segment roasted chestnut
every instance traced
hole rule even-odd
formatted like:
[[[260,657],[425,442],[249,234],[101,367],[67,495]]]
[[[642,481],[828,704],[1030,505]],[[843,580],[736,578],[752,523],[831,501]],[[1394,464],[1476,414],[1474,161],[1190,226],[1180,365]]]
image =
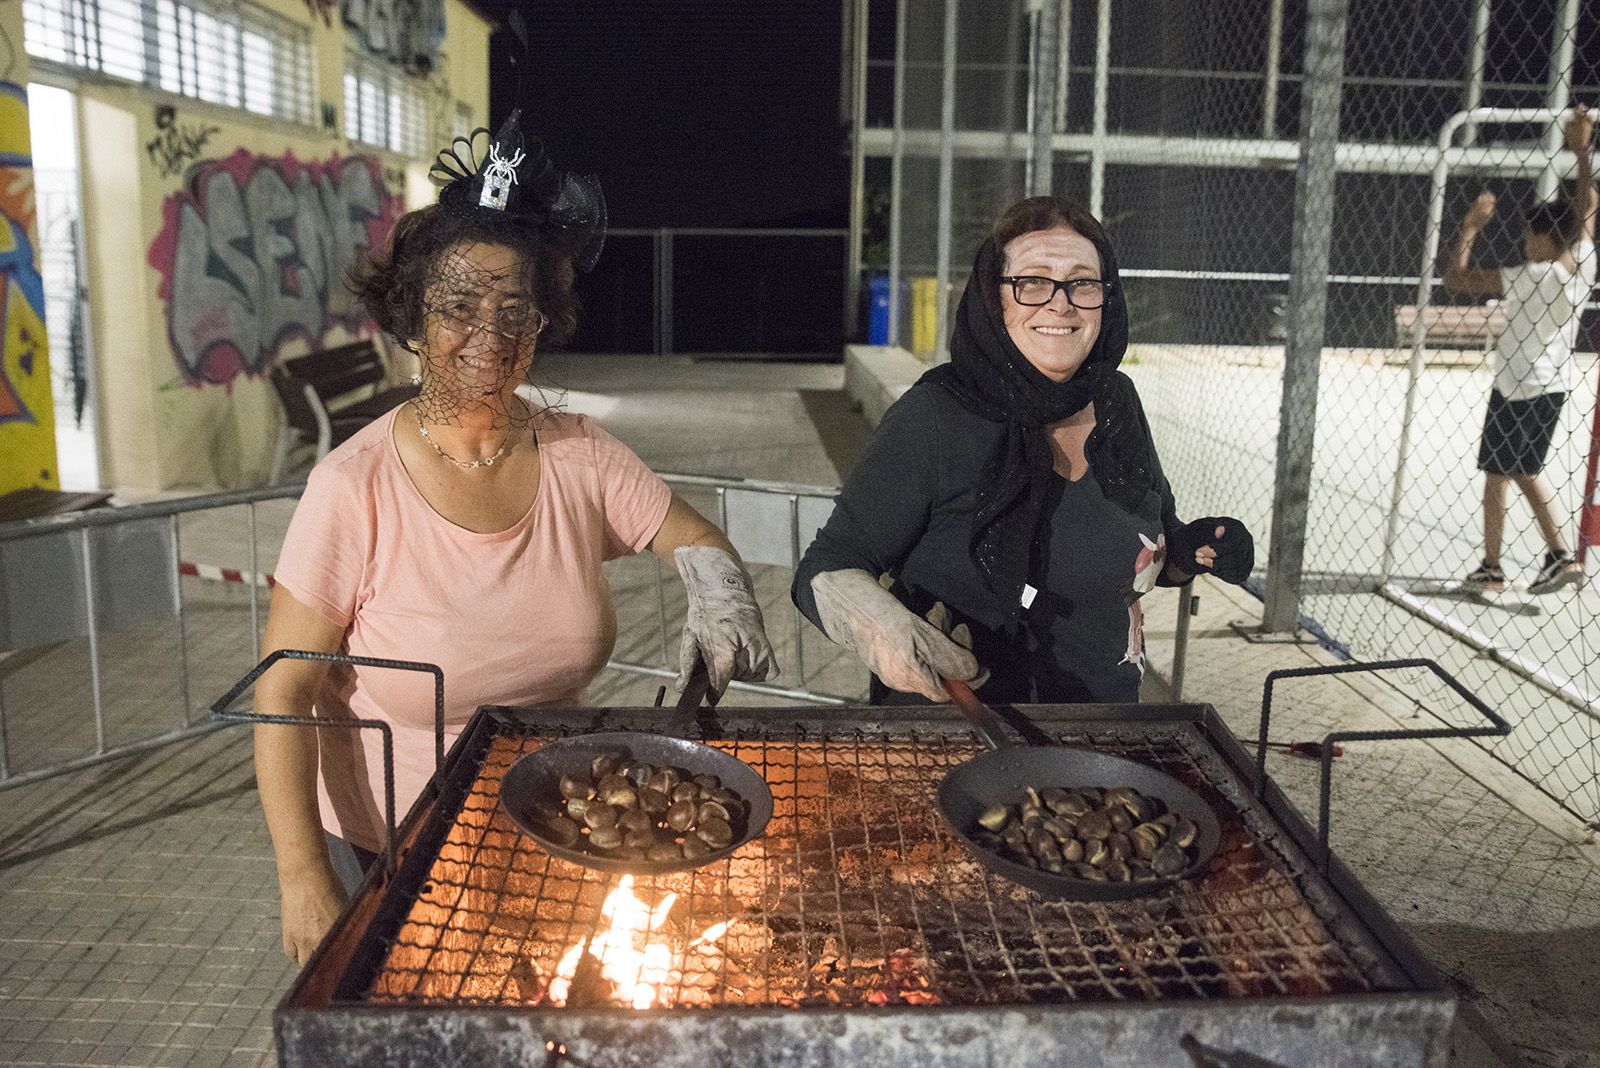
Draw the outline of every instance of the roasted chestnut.
[[[589,760],[587,776],[580,772],[559,777],[557,787],[558,799],[539,805],[539,821],[555,845],[622,860],[661,863],[686,859],[696,860],[729,846],[738,836],[736,829],[747,816],[748,807],[737,793],[726,788],[715,774],[693,774],[684,769],[632,761],[621,755],[602,753]]]
[[[1149,881],[1181,874],[1195,859],[1188,851],[1198,839],[1199,829],[1192,820],[1164,809],[1160,801],[1131,787],[1119,786],[1104,788],[1047,786],[1043,788],[1030,787],[1012,804],[994,805],[979,814],[973,840],[981,847],[991,849],[1010,860],[1054,874],[1098,881]]]

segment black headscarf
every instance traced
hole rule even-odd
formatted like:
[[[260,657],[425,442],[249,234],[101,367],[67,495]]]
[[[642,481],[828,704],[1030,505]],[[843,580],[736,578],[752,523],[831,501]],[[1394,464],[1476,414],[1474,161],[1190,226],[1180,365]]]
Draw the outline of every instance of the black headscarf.
[[[977,493],[970,546],[973,562],[1014,623],[1020,613],[1022,588],[1033,572],[1043,535],[1043,511],[1054,475],[1047,428],[1094,404],[1096,423],[1085,444],[1089,469],[1108,498],[1126,510],[1135,511],[1159,479],[1152,444],[1131,381],[1117,370],[1128,345],[1128,317],[1113,251],[1107,242],[1094,240],[1101,262],[1101,277],[1109,283],[1097,340],[1086,359],[1069,381],[1055,383],[1031,364],[1013,342],[1003,321],[997,280],[1002,274],[1003,254],[991,237],[979,248],[971,277],[958,308],[950,345],[951,361],[927,372],[921,380],[943,387],[979,417],[1003,424],[1005,432],[984,465]]]

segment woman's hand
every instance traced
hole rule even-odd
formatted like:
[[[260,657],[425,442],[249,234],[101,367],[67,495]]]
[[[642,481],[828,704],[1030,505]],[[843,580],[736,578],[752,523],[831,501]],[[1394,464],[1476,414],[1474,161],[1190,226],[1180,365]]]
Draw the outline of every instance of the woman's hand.
[[[1175,532],[1168,546],[1168,564],[1185,573],[1210,571],[1223,581],[1240,585],[1248,578],[1254,563],[1253,537],[1242,522],[1230,517],[1208,517],[1193,521]]]
[[[303,966],[330,929],[346,903],[347,893],[325,857],[322,863],[309,865],[306,870],[292,874],[280,873],[280,904],[283,951],[298,964]]]
[[[749,576],[733,553],[712,545],[678,547],[673,555],[688,596],[688,608],[680,649],[680,669],[676,685],[681,692],[698,658],[706,664],[711,693],[720,697],[731,680],[762,681],[778,675],[778,669]]]
[[[987,677],[971,652],[943,630],[949,616],[946,611],[929,623],[908,609],[865,570],[851,569],[820,573],[811,582],[816,608],[826,633],[833,641],[852,649],[885,685],[898,691],[918,693],[939,704],[950,700],[941,680],[945,677],[971,682],[975,689]]]

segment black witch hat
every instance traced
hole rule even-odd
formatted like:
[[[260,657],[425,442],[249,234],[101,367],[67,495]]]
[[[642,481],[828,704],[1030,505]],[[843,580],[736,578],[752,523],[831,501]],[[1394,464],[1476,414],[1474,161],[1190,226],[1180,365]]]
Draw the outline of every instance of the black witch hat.
[[[538,137],[525,139],[519,127],[520,109],[515,109],[491,140],[487,128],[477,128],[467,137],[456,137],[450,146],[439,152],[428,177],[442,187],[438,201],[445,210],[460,217],[478,211],[497,211],[525,221],[568,246],[576,269],[587,272],[593,268],[603,247],[607,222],[605,200],[596,176],[558,173]],[[478,156],[479,145],[485,145],[482,157]]]

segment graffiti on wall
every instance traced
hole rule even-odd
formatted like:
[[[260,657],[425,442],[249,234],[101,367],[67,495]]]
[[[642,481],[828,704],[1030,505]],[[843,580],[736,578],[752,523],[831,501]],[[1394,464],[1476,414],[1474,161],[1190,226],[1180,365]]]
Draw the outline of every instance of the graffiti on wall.
[[[35,201],[26,91],[20,84],[0,80],[0,493],[31,486],[54,488],[58,485],[43,281],[35,236]]]
[[[332,27],[332,11],[337,5],[337,0],[305,0],[308,10],[315,16],[320,16],[325,26]]]
[[[239,150],[224,159],[206,161],[191,169],[185,189],[168,197],[163,206],[163,228],[149,248],[148,261],[162,275],[158,293],[165,306],[169,339],[183,381],[188,385],[231,384],[239,375],[262,376],[288,343],[299,342],[314,349],[335,326],[354,333],[366,316],[344,284],[345,273],[367,249],[383,244],[396,218],[401,199],[384,187],[379,160],[373,156],[333,157],[324,162],[301,162],[291,154],[269,158]]]
[[[369,53],[385,57],[409,71],[420,73],[431,72],[437,65],[438,53],[445,31],[443,0],[343,0],[342,13],[345,24],[357,33],[363,46]]]
[[[28,401],[29,385],[38,376],[46,376],[43,283],[31,234],[35,225],[31,154],[27,141],[26,92],[16,83],[0,82],[0,115],[7,132],[0,140],[0,335],[4,341],[4,359],[0,363],[0,424],[37,421]]]
[[[221,130],[216,126],[179,124],[174,106],[163,104],[156,107],[154,116],[158,134],[145,145],[150,161],[158,167],[163,177],[170,177],[181,172],[190,163],[200,158],[201,153],[212,136]]]

